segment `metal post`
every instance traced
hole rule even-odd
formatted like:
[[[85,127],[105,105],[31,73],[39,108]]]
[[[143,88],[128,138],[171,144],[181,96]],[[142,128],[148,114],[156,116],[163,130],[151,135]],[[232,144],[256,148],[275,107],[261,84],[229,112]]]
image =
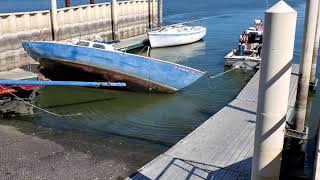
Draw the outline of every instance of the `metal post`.
[[[112,14],[112,26],[113,40],[119,40],[118,25],[118,4],[116,0],[112,0],[112,4],[111,8]]]
[[[70,7],[71,5],[71,4],[70,0],[65,0],[65,7]]]
[[[161,28],[163,25],[163,0],[158,0],[158,4],[159,8],[157,9],[159,9],[158,14],[159,12],[159,24]]]
[[[313,51],[312,64],[311,69],[310,82],[311,86],[315,87],[317,83],[316,73],[317,61],[319,45],[320,35],[320,3],[319,1],[318,11],[316,33],[314,45]]]
[[[90,0],[90,4],[96,4],[96,0]]]
[[[317,16],[319,0],[306,0],[306,8],[304,28],[304,33],[301,58],[300,70],[299,75],[297,95],[296,106],[296,118],[295,125],[296,125],[295,129],[299,132],[304,132],[304,128],[306,115],[307,102],[308,98],[309,87],[311,68],[313,52],[315,36],[316,28]]]
[[[254,147],[254,153],[252,163],[252,172],[251,177],[253,180],[278,179],[279,177],[281,161],[281,154],[283,146],[285,127],[286,116],[288,104],[291,70],[293,54],[297,12],[283,1],[280,1],[265,12],[265,20],[264,37],[260,75],[256,123]]]
[[[51,13],[50,11],[51,18],[52,32],[52,36],[53,40],[58,40],[58,30],[57,15],[57,4],[56,0],[51,0]]]

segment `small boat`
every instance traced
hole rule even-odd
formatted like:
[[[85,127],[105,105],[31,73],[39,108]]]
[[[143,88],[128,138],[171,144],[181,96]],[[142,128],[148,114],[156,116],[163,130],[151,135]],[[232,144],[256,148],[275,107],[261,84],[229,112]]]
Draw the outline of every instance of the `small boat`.
[[[261,20],[254,20],[254,22],[253,26],[248,28],[240,37],[241,39],[244,35],[245,37],[245,44],[243,41],[241,42],[244,48],[242,53],[240,53],[240,49],[234,49],[230,52],[224,57],[225,62],[225,66],[231,66],[241,68],[251,69],[255,69],[260,68],[260,64],[261,60],[260,54],[262,47],[263,25]]]
[[[231,66],[239,68],[250,69],[258,69],[260,66],[261,58],[258,54],[257,52],[247,51],[245,51],[243,56],[240,55],[238,50],[236,49],[234,49],[224,57],[225,62],[225,66]]]
[[[148,34],[149,39],[151,47],[153,48],[164,47],[181,45],[193,43],[198,41],[202,39],[206,34],[206,28],[201,26],[188,26],[180,24],[176,25],[175,25],[164,27],[154,31],[149,31]]]
[[[61,69],[65,69],[68,76],[74,75],[81,76],[93,75],[95,80],[111,82],[125,82],[128,88],[148,90],[152,92],[173,93],[184,88],[194,82],[206,73],[192,68],[177,64],[156,59],[121,52],[116,50],[110,45],[102,43],[85,41],[81,41],[74,43],[47,41],[23,41],[22,45],[29,55],[41,64],[41,65],[55,73]]]

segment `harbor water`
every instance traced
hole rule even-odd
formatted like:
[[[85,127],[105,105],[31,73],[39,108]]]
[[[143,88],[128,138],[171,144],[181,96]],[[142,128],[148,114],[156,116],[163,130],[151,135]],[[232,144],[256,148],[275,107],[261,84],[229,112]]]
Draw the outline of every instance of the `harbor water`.
[[[243,70],[239,69],[213,79],[204,77],[177,94],[156,94],[125,91],[95,89],[91,88],[47,87],[38,90],[39,94],[35,100],[35,104],[40,107],[63,116],[56,116],[34,109],[34,115],[10,117],[1,120],[0,124],[17,127],[21,132],[30,133],[37,127],[44,127],[57,132],[59,136],[45,137],[51,140],[72,148],[78,148],[69,143],[76,139],[77,143],[90,147],[99,144],[107,144],[110,151],[118,157],[126,153],[134,152],[134,158],[127,156],[117,159],[131,168],[124,177],[128,175],[169,148],[192,131],[236,97],[241,90],[255,73],[255,71]],[[267,6],[272,5],[276,1],[259,1],[253,0],[241,1],[237,0],[221,1],[204,0],[200,2],[196,0],[172,1],[164,0],[164,23],[170,24],[204,18],[209,18],[193,24],[207,27],[207,35],[203,41],[183,46],[157,49],[151,49],[151,57],[181,64],[205,71],[214,76],[225,71],[223,56],[237,46],[239,34],[252,24],[254,19],[262,19]],[[26,11],[48,9],[50,4],[50,0],[21,0],[17,1],[4,0],[0,2],[0,12]],[[302,37],[305,3],[297,0],[288,0],[286,1],[298,11],[298,18],[294,62],[299,64]],[[310,133],[315,136],[317,126],[316,121],[320,114],[316,109],[319,105],[320,88],[313,96],[313,109],[311,108]],[[92,149],[92,154],[98,158],[114,158],[110,155],[101,154],[98,150]],[[85,4],[87,0],[72,0],[72,5]],[[59,6],[63,6],[63,0],[58,0]],[[138,49],[131,53],[139,53]],[[58,138],[64,136],[64,141]]]

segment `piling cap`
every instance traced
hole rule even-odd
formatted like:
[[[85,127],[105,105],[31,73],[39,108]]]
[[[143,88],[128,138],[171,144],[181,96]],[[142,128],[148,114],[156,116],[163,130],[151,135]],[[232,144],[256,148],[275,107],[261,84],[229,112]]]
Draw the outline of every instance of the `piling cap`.
[[[271,7],[265,12],[267,13],[297,13],[294,9],[285,2],[282,0],[280,1]]]

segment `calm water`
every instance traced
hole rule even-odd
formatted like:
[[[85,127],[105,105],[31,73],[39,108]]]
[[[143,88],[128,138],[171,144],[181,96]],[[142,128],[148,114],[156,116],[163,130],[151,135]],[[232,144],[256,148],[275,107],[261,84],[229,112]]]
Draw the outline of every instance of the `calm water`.
[[[115,135],[129,142],[137,139],[149,143],[150,147],[160,144],[169,147],[185,136],[228,103],[234,99],[255,72],[251,71],[238,70],[212,80],[209,80],[205,77],[196,82],[179,94],[169,95],[150,94],[120,91],[78,88],[47,87],[40,90],[40,95],[36,100],[36,104],[44,108],[59,114],[72,115],[63,117],[52,116],[38,111],[28,120],[35,124],[61,130],[92,135],[98,135],[107,138]],[[234,0],[222,1],[200,0],[165,0],[165,23],[173,23],[206,17],[210,19],[194,24],[206,26],[208,30],[205,40],[194,44],[178,47],[151,50],[151,56],[157,58],[178,63],[209,72],[214,75],[225,71],[223,59],[224,55],[237,45],[238,34],[251,24],[254,19],[263,17],[263,13],[267,5],[265,0],[248,0],[244,1]],[[18,1],[0,0],[0,12],[48,9],[50,0],[22,0]],[[299,62],[299,57],[301,45],[302,29],[304,14],[304,4],[297,0],[286,1],[299,12],[297,27],[294,62]],[[84,0],[73,0],[73,4],[82,4],[88,2]],[[312,119],[316,119],[319,111],[313,110]],[[319,107],[319,99],[314,98],[315,107]],[[63,1],[59,0],[59,5],[63,6]],[[319,97],[319,89],[314,96]],[[268,1],[270,5],[276,1]]]

